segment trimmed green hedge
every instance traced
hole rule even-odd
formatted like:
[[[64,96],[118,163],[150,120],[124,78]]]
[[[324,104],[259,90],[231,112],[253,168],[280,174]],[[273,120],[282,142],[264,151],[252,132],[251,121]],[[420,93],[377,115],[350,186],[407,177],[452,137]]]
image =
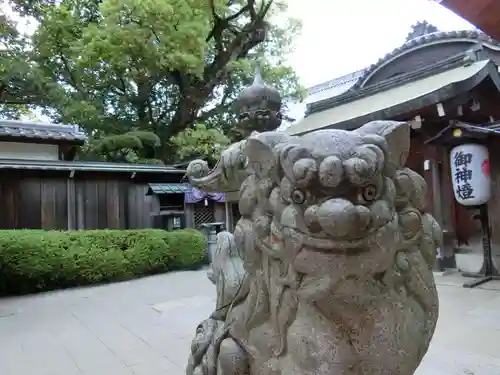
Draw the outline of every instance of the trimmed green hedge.
[[[146,229],[142,230],[98,230],[76,231],[8,230],[0,231],[0,294],[19,294],[129,279],[135,277],[181,269],[193,268],[204,262],[206,244],[203,235],[196,230],[188,229],[169,232],[155,229]]]

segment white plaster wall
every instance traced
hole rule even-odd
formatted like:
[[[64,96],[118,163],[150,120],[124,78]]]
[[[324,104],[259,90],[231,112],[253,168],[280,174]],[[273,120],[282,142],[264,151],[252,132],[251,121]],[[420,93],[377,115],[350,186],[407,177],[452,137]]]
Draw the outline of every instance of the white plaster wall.
[[[58,145],[28,143],[10,142],[0,142],[0,159],[12,159],[35,160],[59,160],[58,149]]]

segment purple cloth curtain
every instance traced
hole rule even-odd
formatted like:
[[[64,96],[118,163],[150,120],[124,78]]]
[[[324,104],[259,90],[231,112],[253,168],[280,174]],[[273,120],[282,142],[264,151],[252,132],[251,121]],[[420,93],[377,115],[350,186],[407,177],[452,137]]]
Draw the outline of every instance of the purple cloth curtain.
[[[210,193],[204,192],[196,188],[192,187],[190,189],[186,191],[184,196],[185,198],[185,202],[188,203],[196,203],[201,201],[205,199],[209,199],[218,202],[224,202],[226,201],[226,197],[225,193]]]

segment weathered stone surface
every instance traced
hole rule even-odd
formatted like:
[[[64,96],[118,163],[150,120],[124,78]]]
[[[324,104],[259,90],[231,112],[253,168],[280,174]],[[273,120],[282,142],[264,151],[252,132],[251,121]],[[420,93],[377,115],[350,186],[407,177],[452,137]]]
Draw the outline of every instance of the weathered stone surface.
[[[381,121],[369,123],[355,131],[323,130],[296,137],[279,132],[254,133],[247,139],[229,148],[213,172],[204,167],[196,171],[195,162],[187,169],[191,183],[205,190],[231,190],[240,186],[240,219],[233,234],[220,232],[210,278],[217,286],[217,308],[210,317],[198,325],[187,370],[187,375],[292,375],[313,374],[338,375],[413,374],[427,350],[436,325],[438,313],[438,299],[431,269],[436,249],[441,239],[441,230],[433,218],[425,212],[425,182],[421,176],[404,166],[409,150],[409,126],[405,123]]]

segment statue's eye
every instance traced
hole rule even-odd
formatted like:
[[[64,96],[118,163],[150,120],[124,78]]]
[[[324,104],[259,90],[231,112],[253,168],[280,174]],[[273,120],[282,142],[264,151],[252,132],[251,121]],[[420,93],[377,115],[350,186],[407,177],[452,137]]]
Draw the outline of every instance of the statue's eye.
[[[297,204],[302,204],[304,203],[306,199],[306,195],[303,191],[299,189],[294,189],[291,195],[291,197],[292,201]]]
[[[377,187],[374,185],[369,185],[365,187],[364,186],[362,193],[362,197],[365,202],[370,202],[374,201],[377,197],[377,192],[378,194]]]

